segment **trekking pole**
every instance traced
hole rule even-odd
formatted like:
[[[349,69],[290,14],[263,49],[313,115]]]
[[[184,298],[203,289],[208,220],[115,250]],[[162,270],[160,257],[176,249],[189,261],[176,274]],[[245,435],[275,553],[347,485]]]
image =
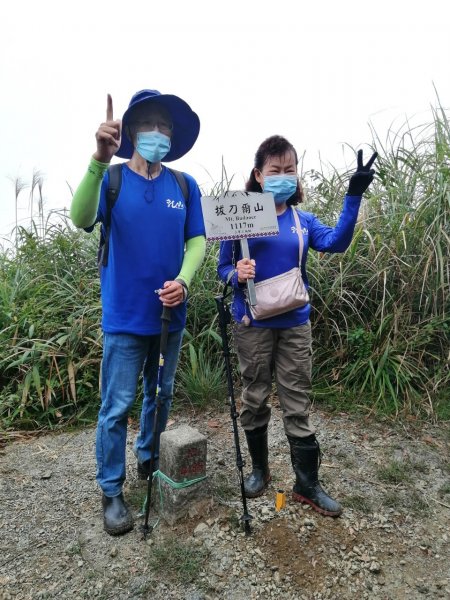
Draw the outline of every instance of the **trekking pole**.
[[[236,455],[236,464],[239,474],[240,485],[244,512],[241,518],[244,524],[245,535],[249,535],[251,531],[250,524],[252,517],[248,512],[244,486],[243,468],[245,464],[242,457],[240,446],[237,422],[238,413],[236,407],[234,393],[232,373],[228,340],[227,335],[227,325],[231,323],[231,316],[229,306],[225,304],[227,286],[225,286],[222,296],[215,297],[219,316],[219,322],[222,340],[223,355],[225,360],[225,364],[230,408],[230,413],[233,425],[234,440]]]
[[[157,376],[157,383],[155,395],[155,399],[156,405],[153,424],[153,435],[150,462],[147,493],[145,513],[145,519],[143,528],[144,540],[150,530],[148,523],[149,517],[152,490],[153,474],[155,462],[155,456],[159,434],[158,428],[159,424],[160,400],[160,396],[164,367],[165,354],[167,348],[169,324],[171,319],[171,309],[164,305],[161,318],[162,322],[160,340],[160,347],[159,362]]]

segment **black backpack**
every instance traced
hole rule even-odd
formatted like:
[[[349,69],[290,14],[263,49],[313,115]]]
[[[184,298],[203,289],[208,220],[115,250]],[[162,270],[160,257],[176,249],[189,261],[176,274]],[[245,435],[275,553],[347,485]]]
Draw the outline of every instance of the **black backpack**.
[[[115,164],[108,167],[109,177],[109,182],[106,199],[106,218],[101,233],[98,254],[98,264],[99,268],[102,266],[106,267],[108,263],[109,243],[111,224],[111,216],[113,208],[120,192],[122,179],[122,164]],[[176,179],[178,184],[182,191],[186,203],[188,202],[189,196],[189,188],[185,176],[179,171],[166,167],[173,175]]]

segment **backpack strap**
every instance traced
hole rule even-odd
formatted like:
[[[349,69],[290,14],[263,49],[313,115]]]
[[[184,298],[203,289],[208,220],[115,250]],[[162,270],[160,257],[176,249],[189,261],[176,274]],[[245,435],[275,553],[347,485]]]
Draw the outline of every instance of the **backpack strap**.
[[[108,167],[109,181],[106,197],[106,212],[104,226],[104,233],[101,238],[100,243],[98,264],[106,267],[108,263],[109,242],[110,236],[111,226],[112,210],[120,192],[122,179],[122,164],[115,164]]]
[[[104,231],[101,236],[98,254],[98,266],[106,267],[108,263],[109,242],[110,236],[111,226],[112,210],[120,192],[122,180],[122,164],[116,164],[108,166],[109,182],[106,197],[106,212],[104,226]],[[172,173],[182,191],[186,203],[188,202],[189,196],[189,187],[186,178],[182,172],[166,167]]]
[[[174,169],[167,167],[166,167],[172,174],[176,179],[178,184],[181,189],[186,203],[188,202],[189,196],[189,189],[188,184],[186,178],[183,173]]]

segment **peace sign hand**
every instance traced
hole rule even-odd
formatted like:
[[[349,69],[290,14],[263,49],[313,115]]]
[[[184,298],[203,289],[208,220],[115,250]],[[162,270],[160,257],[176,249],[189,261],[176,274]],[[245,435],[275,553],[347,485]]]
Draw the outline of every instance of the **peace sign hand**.
[[[107,94],[107,100],[106,121],[102,123],[96,133],[97,150],[92,157],[100,162],[109,163],[119,148],[121,143],[121,120],[113,120],[113,106],[111,94]]]
[[[357,154],[357,169],[350,179],[347,195],[352,196],[361,196],[366,191],[373,179],[375,174],[375,170],[371,168],[378,155],[375,151],[365,166],[363,163],[363,151],[359,150]]]

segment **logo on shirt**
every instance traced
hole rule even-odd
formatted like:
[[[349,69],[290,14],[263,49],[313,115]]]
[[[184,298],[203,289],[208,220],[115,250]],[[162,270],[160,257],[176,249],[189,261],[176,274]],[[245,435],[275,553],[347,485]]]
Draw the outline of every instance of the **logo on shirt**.
[[[184,203],[181,201],[176,201],[168,199],[166,201],[168,207],[171,208],[175,209],[179,209],[183,210],[184,208]]]
[[[293,234],[297,234],[297,228],[295,226],[291,226],[291,231]],[[305,227],[303,227],[302,230],[303,235],[308,235],[308,229]]]

